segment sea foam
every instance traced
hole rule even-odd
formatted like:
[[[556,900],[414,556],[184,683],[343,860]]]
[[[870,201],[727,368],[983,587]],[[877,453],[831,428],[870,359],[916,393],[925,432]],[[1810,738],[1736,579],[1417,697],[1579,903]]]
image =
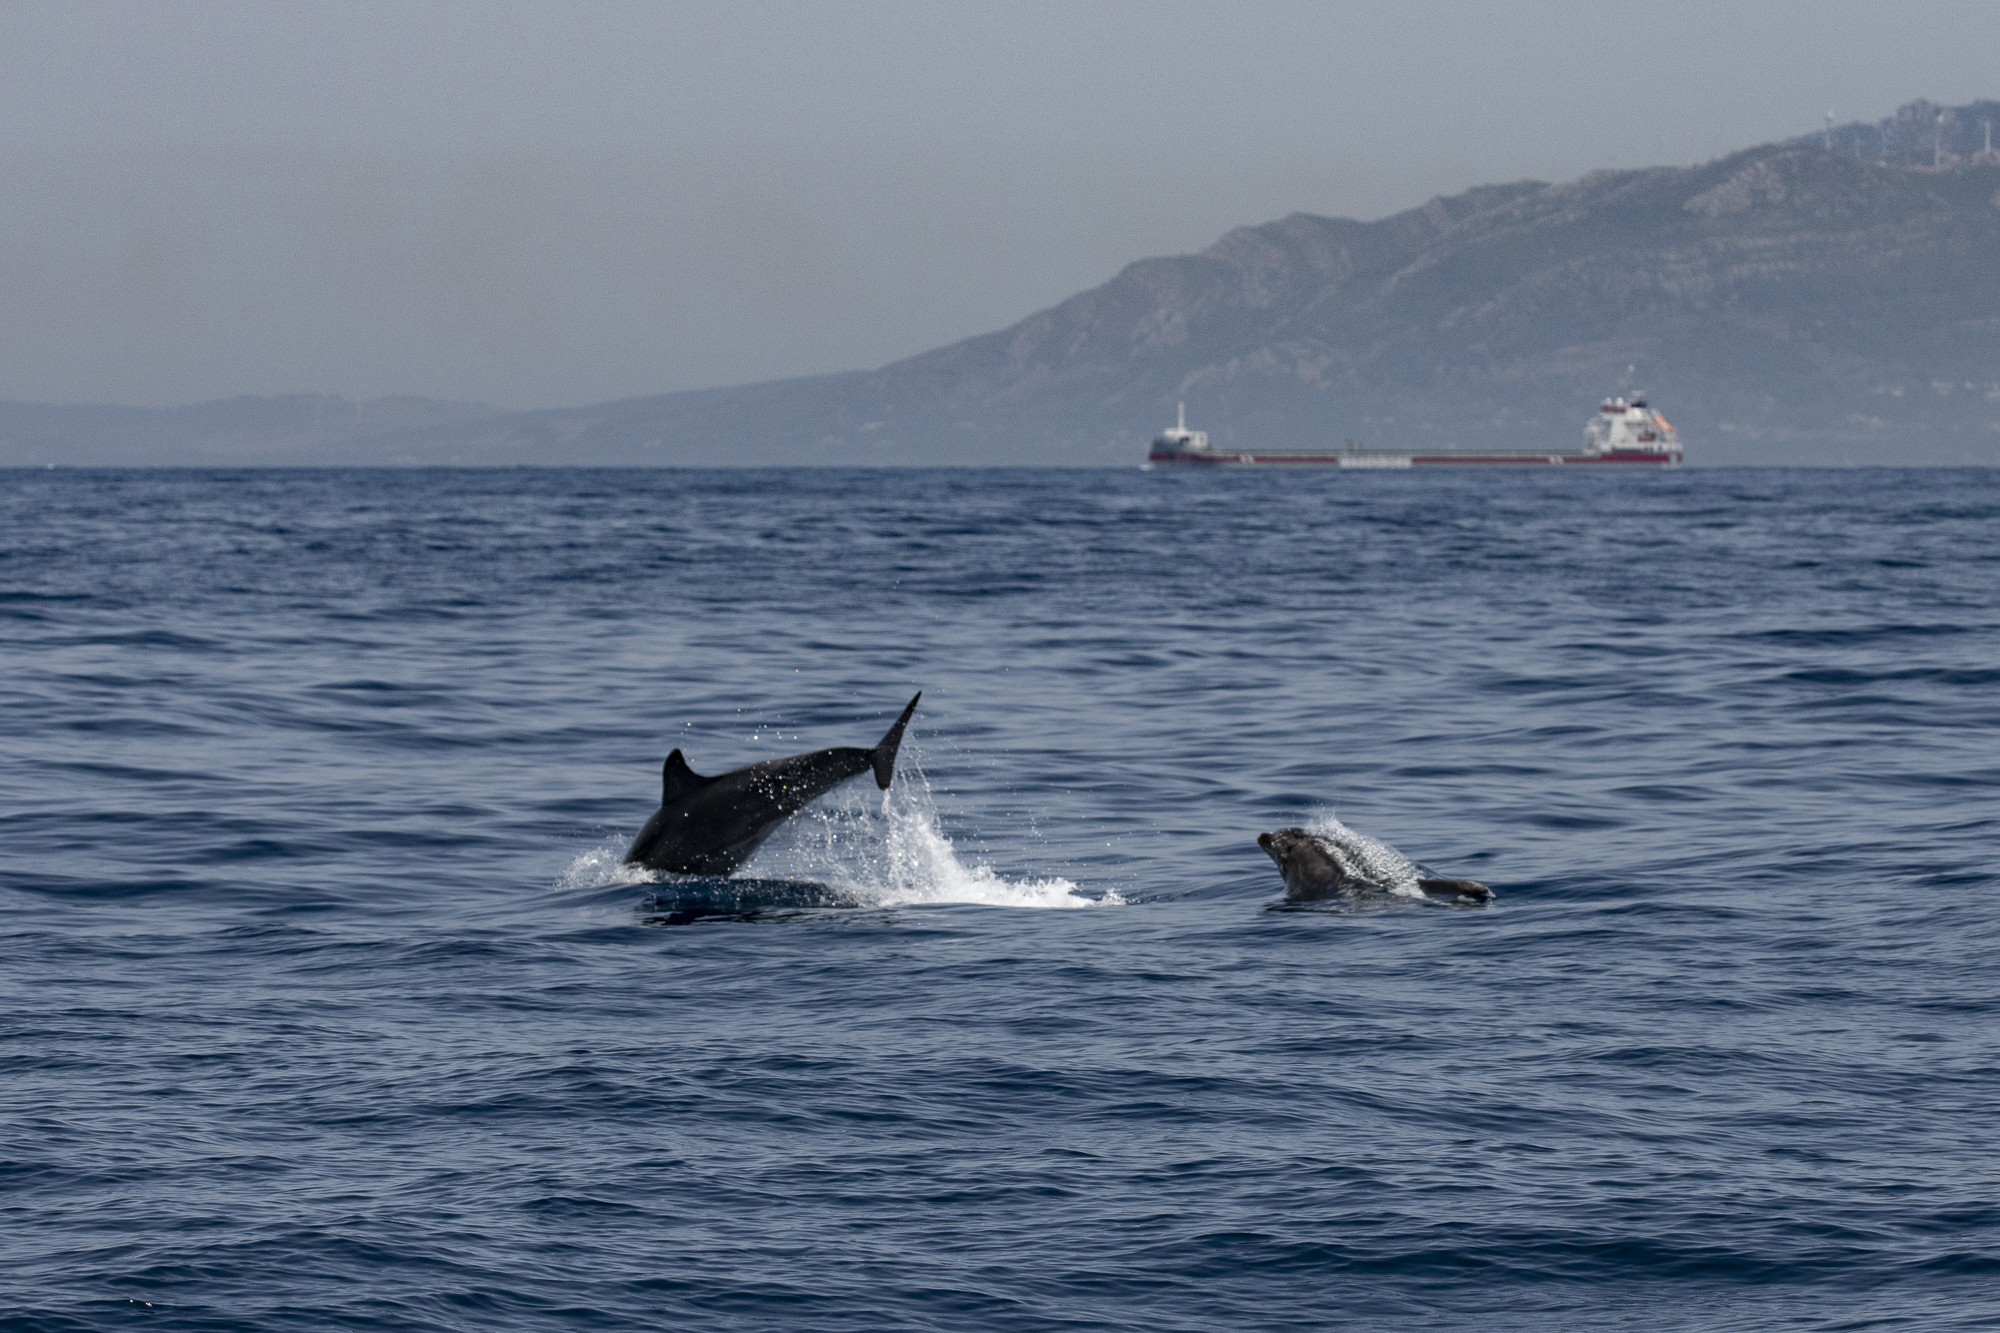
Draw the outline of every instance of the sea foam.
[[[1329,809],[1306,825],[1307,831],[1326,841],[1347,874],[1396,894],[1420,899],[1424,896],[1418,885],[1420,873],[1415,863],[1387,843],[1349,828]]]

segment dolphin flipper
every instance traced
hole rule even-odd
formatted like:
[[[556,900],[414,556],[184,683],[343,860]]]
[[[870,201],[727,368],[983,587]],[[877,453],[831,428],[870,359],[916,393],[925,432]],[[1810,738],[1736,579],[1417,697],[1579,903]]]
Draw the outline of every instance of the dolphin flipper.
[[[921,690],[909,703],[878,745],[869,754],[878,788],[885,790],[891,785],[895,760],[905,727],[921,697]]]

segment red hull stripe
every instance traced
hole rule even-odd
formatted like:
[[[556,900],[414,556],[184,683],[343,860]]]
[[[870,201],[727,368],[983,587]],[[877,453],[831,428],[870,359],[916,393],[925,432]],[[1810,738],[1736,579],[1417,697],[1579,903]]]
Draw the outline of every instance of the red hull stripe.
[[[1451,456],[1410,455],[1410,466],[1463,465],[1547,466],[1600,465],[1671,465],[1681,462],[1679,454],[1635,453],[1588,455]],[[1263,465],[1340,465],[1340,455],[1307,456],[1238,454],[1210,457],[1170,454],[1149,454],[1148,462],[1198,466]],[[1395,470],[1396,465],[1372,462],[1350,470]]]

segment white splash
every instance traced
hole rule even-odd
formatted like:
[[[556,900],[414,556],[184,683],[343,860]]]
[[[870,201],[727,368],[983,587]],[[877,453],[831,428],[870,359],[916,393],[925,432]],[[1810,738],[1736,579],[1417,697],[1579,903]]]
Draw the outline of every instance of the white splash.
[[[1418,885],[1420,874],[1417,865],[1387,843],[1347,828],[1330,809],[1307,825],[1307,831],[1327,842],[1344,872],[1398,895],[1422,899],[1424,895]]]
[[[966,865],[960,860],[951,840],[943,834],[930,784],[907,740],[899,757],[894,783],[887,793],[879,793],[870,780],[851,781],[814,804],[778,832],[742,873],[760,876],[805,879],[827,884],[872,905],[973,904],[1030,908],[1080,908],[1123,903],[1114,891],[1097,900],[1080,894],[1073,882],[1059,877],[1012,880],[983,864]]]
[[[603,845],[582,853],[565,869],[558,886],[565,891],[580,891],[619,885],[635,885],[652,883],[658,878],[656,874],[642,866],[623,863],[623,852],[615,846]]]

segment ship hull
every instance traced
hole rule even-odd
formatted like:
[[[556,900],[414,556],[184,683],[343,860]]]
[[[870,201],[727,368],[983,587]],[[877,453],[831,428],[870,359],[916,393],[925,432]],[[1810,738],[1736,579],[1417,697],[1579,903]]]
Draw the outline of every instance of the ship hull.
[[[1579,451],[1457,451],[1449,453],[1428,453],[1389,451],[1288,451],[1232,452],[1219,450],[1207,453],[1153,452],[1148,456],[1147,467],[1176,466],[1212,467],[1221,466],[1329,466],[1342,468],[1383,470],[1438,466],[1587,466],[1679,466],[1683,460],[1678,452],[1633,451],[1594,453]]]

